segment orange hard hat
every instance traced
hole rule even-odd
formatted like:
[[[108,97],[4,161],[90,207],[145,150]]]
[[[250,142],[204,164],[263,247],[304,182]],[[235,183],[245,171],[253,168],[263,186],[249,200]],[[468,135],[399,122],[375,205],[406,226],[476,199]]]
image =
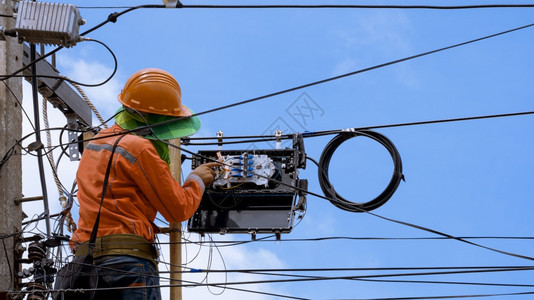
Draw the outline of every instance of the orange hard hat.
[[[134,73],[126,82],[123,89],[118,97],[119,101],[125,106],[141,112],[178,117],[191,116],[191,111],[181,103],[181,90],[179,85],[175,78],[168,72],[157,68],[145,68]]]

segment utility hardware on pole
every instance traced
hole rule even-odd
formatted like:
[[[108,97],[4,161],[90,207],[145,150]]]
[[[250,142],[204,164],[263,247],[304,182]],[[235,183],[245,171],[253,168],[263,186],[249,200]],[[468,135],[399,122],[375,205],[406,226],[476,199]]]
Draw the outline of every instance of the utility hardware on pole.
[[[22,166],[19,146],[11,149],[22,136],[22,114],[21,110],[22,94],[22,82],[21,78],[14,77],[0,82],[0,158],[1,162],[0,173],[0,210],[4,216],[0,221],[0,235],[2,239],[2,245],[7,251],[0,256],[0,299],[5,298],[8,291],[15,289],[15,260],[14,256],[15,236],[10,235],[21,231],[22,211],[21,206],[16,204],[14,200],[22,198]],[[10,74],[22,67],[22,46],[17,39],[9,36],[0,41],[0,74]],[[13,15],[13,9],[14,1],[4,1],[0,6],[0,12],[4,15]],[[15,19],[11,18],[1,18],[1,24],[5,29],[14,26]]]

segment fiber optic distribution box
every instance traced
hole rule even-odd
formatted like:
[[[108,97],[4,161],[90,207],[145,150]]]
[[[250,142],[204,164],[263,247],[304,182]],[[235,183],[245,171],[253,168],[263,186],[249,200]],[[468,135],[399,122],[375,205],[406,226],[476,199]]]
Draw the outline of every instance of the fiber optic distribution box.
[[[69,47],[74,46],[80,40],[79,31],[79,26],[85,24],[85,20],[81,18],[80,13],[76,6],[69,4],[50,3],[27,1],[22,1],[18,3],[18,9],[16,19],[15,30],[18,34],[20,41],[26,41],[32,43],[41,43]]]
[[[299,169],[305,169],[305,155],[302,151],[302,142],[299,147],[294,143],[294,149],[240,150],[221,150],[199,151],[193,160],[192,169],[211,160],[217,160],[223,164],[217,169],[214,183],[206,189],[198,210],[194,214],[188,221],[188,228],[190,232],[207,233],[250,233],[255,238],[256,233],[274,233],[279,237],[281,233],[289,233],[293,227],[295,216],[299,211],[303,212],[305,208],[305,192],[307,188],[307,181],[298,178]]]

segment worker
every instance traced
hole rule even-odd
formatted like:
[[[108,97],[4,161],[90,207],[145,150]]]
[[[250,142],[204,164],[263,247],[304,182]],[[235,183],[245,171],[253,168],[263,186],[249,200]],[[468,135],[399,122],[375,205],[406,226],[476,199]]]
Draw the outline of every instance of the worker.
[[[93,254],[99,273],[98,288],[113,288],[96,295],[95,299],[161,299],[156,260],[158,256],[154,243],[159,229],[154,223],[157,211],[169,222],[181,222],[190,218],[197,209],[206,186],[214,181],[214,168],[219,163],[207,163],[199,166],[186,177],[182,186],[171,176],[168,140],[192,135],[200,129],[200,121],[181,101],[181,89],[175,78],[169,73],[161,69],[147,68],[136,72],[127,80],[118,98],[122,105],[115,117],[115,125],[101,131],[84,149],[76,176],[78,187],[79,216],[78,227],[70,243],[76,255],[87,255],[88,243],[100,206],[107,164],[111,160],[105,197],[102,202],[98,232]],[[159,123],[173,119],[177,121],[160,124]],[[119,138],[116,148],[111,151]]]

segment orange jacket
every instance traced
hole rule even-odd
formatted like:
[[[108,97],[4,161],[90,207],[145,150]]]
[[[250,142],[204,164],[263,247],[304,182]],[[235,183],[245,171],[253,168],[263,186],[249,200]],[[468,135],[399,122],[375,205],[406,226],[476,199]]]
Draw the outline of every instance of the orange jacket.
[[[201,179],[193,174],[189,175],[182,186],[172,177],[168,166],[158,155],[152,143],[148,140],[132,134],[127,134],[120,141],[114,154],[108,181],[108,186],[102,207],[98,232],[98,236],[104,236],[112,234],[134,234],[144,237],[152,243],[159,228],[153,223],[158,211],[168,222],[180,222],[189,219],[198,207],[204,190],[204,185]],[[80,242],[88,241],[99,209],[106,168],[111,155],[112,146],[121,135],[109,136],[123,131],[117,124],[100,132],[95,139],[88,144],[83,153],[76,176],[79,190],[77,196],[80,205],[79,214],[78,228],[73,235],[71,247]]]

